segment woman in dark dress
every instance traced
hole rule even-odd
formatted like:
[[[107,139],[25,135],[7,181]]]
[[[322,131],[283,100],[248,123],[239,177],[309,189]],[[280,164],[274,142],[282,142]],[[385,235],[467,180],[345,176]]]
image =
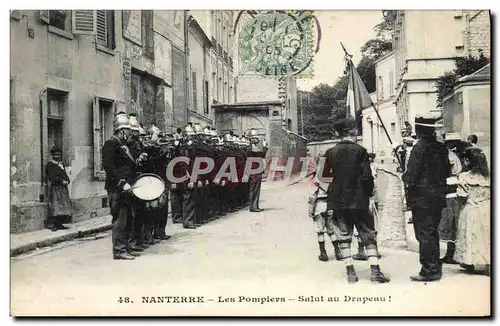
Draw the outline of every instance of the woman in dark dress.
[[[68,187],[70,181],[63,164],[61,160],[61,149],[57,148],[52,148],[51,153],[53,159],[46,164],[46,173],[49,190],[49,200],[48,204],[49,212],[49,226],[53,232],[62,229],[68,229],[61,222],[71,216],[71,205]]]

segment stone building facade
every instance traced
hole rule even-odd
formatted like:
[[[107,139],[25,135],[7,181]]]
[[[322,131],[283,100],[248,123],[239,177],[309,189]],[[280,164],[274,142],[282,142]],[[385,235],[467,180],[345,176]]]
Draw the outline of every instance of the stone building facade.
[[[394,52],[390,52],[375,62],[376,82],[376,91],[370,94],[373,102],[378,109],[381,118],[393,143],[401,143],[401,135],[400,130],[402,126],[399,120],[394,102],[396,94],[396,77],[395,73],[396,69],[396,64]],[[383,159],[387,156],[391,156],[391,147],[380,120],[372,107],[369,107],[362,110],[363,145],[368,151],[376,154],[378,158]]]
[[[11,232],[31,231],[43,228],[47,212],[47,198],[44,168],[50,157],[50,150],[54,145],[63,148],[62,158],[71,180],[70,187],[74,222],[109,213],[107,198],[104,188],[101,152],[103,142],[111,136],[113,116],[118,111],[135,112],[146,129],[154,124],[169,133],[175,127],[183,127],[189,120],[198,119],[204,124],[210,124],[213,118],[210,105],[212,101],[210,80],[211,72],[212,42],[190,12],[179,10],[11,10],[10,15],[10,47],[11,175]]]

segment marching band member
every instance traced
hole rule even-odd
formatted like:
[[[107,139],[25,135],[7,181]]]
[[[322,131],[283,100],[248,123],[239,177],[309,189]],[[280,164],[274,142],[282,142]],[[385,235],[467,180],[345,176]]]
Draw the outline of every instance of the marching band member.
[[[183,183],[171,183],[170,195],[171,201],[172,216],[172,220],[174,224],[183,223]],[[175,134],[173,135],[174,139],[174,148],[172,154],[173,158],[181,156],[180,150],[183,139],[182,132],[182,128],[177,128]],[[182,167],[178,167],[177,164],[174,168],[173,173],[175,177],[180,177],[183,175],[182,171]]]
[[[197,212],[196,197],[196,191],[194,183],[190,179],[193,167],[194,159],[194,154],[193,150],[194,142],[194,137],[195,133],[191,123],[185,127],[185,135],[183,138],[183,147],[181,153],[181,155],[189,158],[189,163],[186,167],[183,163],[176,163],[183,167],[183,174],[189,178],[185,182],[185,186],[183,193],[183,227],[187,229],[196,229],[195,222]]]
[[[149,241],[144,241],[148,234],[147,223],[147,213],[135,199],[132,206],[132,213],[134,216],[133,234],[134,246],[134,251],[142,251],[150,245]],[[144,150],[144,145],[142,140],[141,142],[141,127],[135,114],[132,112],[129,116],[130,136],[128,139],[127,144],[134,159],[138,159]],[[139,172],[143,172],[141,168],[139,166]]]
[[[137,174],[137,162],[133,157],[127,145],[127,140],[130,133],[130,127],[128,119],[124,112],[120,112],[115,116],[114,125],[114,134],[110,139],[105,142],[103,149],[103,164],[106,175],[105,188],[108,193],[112,223],[113,258],[129,260],[134,258],[139,255],[133,252],[129,242],[129,232],[132,228],[133,222],[132,215],[130,214],[131,206],[131,184],[134,180]],[[141,156],[138,160],[143,160],[145,156]]]
[[[166,234],[167,221],[168,217],[169,189],[170,187],[166,172],[167,166],[172,156],[173,144],[174,139],[161,133],[160,133],[158,139],[154,145],[155,151],[155,155],[152,156],[151,161],[152,169],[156,175],[157,175],[164,181],[165,185],[164,201],[163,205],[154,212],[155,216],[153,220],[153,238],[157,240],[167,240],[172,237]]]

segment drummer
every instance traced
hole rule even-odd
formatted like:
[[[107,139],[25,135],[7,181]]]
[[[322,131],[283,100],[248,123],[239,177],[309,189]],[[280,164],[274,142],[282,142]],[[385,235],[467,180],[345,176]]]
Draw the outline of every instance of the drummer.
[[[132,229],[133,237],[133,246],[135,251],[142,251],[150,245],[149,240],[147,236],[148,232],[146,228],[146,223],[147,213],[134,201],[133,201],[131,213],[134,215],[134,224]],[[141,138],[141,127],[135,114],[131,113],[129,116],[129,121],[131,132],[130,138],[128,140],[128,146],[133,158],[136,159],[143,153],[145,148],[144,139],[144,134]],[[139,172],[144,172],[144,165],[139,168]]]
[[[129,241],[127,230],[132,228],[133,223],[133,219],[130,213],[131,205],[131,185],[137,174],[137,166],[145,159],[145,155],[140,155],[137,161],[133,158],[127,144],[127,140],[130,134],[130,127],[129,120],[124,112],[120,112],[115,116],[113,125],[114,133],[112,137],[106,141],[103,147],[103,164],[106,175],[105,188],[108,194],[111,216],[112,214],[112,227],[113,259],[130,260],[140,255],[134,251]]]

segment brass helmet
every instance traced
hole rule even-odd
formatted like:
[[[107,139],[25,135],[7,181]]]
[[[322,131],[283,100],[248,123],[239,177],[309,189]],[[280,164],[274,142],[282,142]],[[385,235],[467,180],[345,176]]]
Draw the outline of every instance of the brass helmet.
[[[140,131],[141,126],[140,125],[137,119],[137,117],[135,113],[131,113],[129,116],[129,122],[131,130],[138,131]]]
[[[233,135],[227,134],[224,137],[224,142],[230,143],[235,141],[234,140],[232,136]]]
[[[148,135],[144,129],[140,126],[139,127],[140,136],[146,136]]]
[[[156,141],[159,137],[161,130],[153,124],[152,125],[149,129],[148,132],[151,137],[152,142],[153,141]]]
[[[203,133],[208,136],[212,136],[212,131],[210,126],[207,126],[203,128]]]
[[[203,134],[203,129],[199,123],[195,123],[194,126],[194,133],[197,134]]]
[[[118,113],[117,113],[113,121],[114,131],[117,131],[123,129],[130,129],[129,119],[128,118],[125,112],[121,111]]]
[[[194,129],[191,124],[188,124],[185,128],[185,133],[188,135],[193,135],[195,134]]]

